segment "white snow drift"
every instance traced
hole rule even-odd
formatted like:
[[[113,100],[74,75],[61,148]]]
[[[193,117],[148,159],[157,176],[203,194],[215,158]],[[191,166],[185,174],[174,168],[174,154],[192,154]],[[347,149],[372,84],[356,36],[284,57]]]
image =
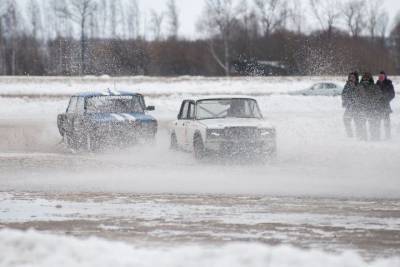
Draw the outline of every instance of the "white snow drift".
[[[184,247],[178,246],[158,247],[137,247],[125,243],[108,241],[96,238],[92,238],[83,240],[71,237],[63,237],[44,234],[33,231],[23,232],[8,230],[1,230],[0,235],[0,266],[9,267],[33,267],[37,266],[44,267],[64,266],[69,267],[79,266],[114,267],[124,266],[147,267],[161,266],[166,267],[201,267],[205,266],[212,267],[262,267],[308,267],[313,266],[336,267],[340,266],[353,267],[391,267],[400,265],[400,258],[379,259],[372,262],[367,262],[354,252],[347,252],[337,255],[315,250],[301,250],[286,246],[272,247],[259,244],[232,244],[220,247],[214,246],[199,246],[193,245]]]

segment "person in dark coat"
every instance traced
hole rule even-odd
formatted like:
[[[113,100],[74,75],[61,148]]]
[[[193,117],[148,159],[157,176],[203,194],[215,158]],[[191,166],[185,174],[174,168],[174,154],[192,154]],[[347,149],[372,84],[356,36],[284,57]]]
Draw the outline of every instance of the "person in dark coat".
[[[370,135],[370,139],[373,141],[378,141],[380,138],[380,127],[382,112],[383,100],[384,96],[381,90],[374,82],[372,75],[369,73],[365,73],[362,78],[359,86],[358,87],[358,94],[360,98],[361,110],[366,119],[368,123]],[[367,136],[363,136],[363,139],[367,139]]]
[[[381,109],[382,115],[382,119],[384,123],[385,133],[386,140],[391,138],[391,123],[390,114],[394,111],[392,111],[390,103],[395,97],[395,92],[394,87],[392,81],[388,79],[386,73],[383,71],[381,71],[379,76],[379,80],[377,82],[377,86],[379,87],[383,94],[383,100]]]
[[[344,87],[342,94],[342,104],[345,109],[345,112],[343,118],[345,129],[348,137],[352,138],[354,136],[353,131],[352,122],[356,123],[357,109],[356,110],[357,93],[358,79],[355,73],[350,73],[348,77],[348,79]]]

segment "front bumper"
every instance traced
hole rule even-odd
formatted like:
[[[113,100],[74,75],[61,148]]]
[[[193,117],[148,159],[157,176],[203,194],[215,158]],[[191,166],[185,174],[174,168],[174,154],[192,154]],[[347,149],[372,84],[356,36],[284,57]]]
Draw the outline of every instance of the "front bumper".
[[[213,151],[218,153],[230,155],[239,154],[268,154],[272,154],[276,152],[276,142],[275,138],[268,138],[270,139],[247,140],[231,140],[227,139],[213,140],[208,140],[205,145],[206,149],[209,151]]]

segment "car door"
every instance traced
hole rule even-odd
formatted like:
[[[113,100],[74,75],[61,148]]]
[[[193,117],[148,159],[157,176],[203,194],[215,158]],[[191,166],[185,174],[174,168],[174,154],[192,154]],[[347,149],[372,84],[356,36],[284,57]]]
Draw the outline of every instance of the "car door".
[[[85,98],[83,97],[78,97],[75,112],[75,116],[74,114],[73,121],[74,129],[77,133],[82,134],[86,131],[85,126],[84,116],[85,112]]]
[[[68,107],[66,111],[66,115],[65,128],[67,131],[68,132],[72,133],[74,128],[74,122],[76,114],[76,110],[77,106],[78,97],[71,97]]]
[[[182,103],[179,115],[178,114],[178,119],[175,123],[175,132],[178,144],[179,145],[185,148],[186,140],[185,134],[186,135],[185,125],[186,127],[185,122],[187,121],[189,106],[189,102],[190,101],[186,100],[182,102]]]
[[[185,124],[185,149],[190,150],[193,148],[193,139],[196,128],[195,115],[195,102],[193,101],[189,101],[189,103],[188,114],[187,119],[184,124]]]

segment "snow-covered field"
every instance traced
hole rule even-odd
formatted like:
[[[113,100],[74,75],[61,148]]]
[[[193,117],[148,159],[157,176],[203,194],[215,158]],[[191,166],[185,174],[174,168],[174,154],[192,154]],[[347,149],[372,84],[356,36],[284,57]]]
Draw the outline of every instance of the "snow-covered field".
[[[111,78],[107,77],[63,78],[22,78],[2,77],[0,81],[0,192],[0,260],[0,266],[92,266],[114,265],[161,266],[399,266],[400,235],[400,98],[393,101],[393,140],[373,143],[359,142],[345,137],[342,121],[342,111],[340,97],[319,97],[289,96],[287,92],[303,89],[318,81],[330,81],[343,85],[344,77],[234,78],[230,79],[193,77],[169,78]],[[279,155],[277,161],[265,166],[249,163],[221,162],[196,163],[190,154],[169,151],[166,125],[176,117],[181,100],[195,94],[246,94],[256,96],[264,115],[277,127]],[[107,87],[140,92],[146,96],[147,104],[157,106],[153,115],[161,121],[157,144],[149,147],[141,145],[121,151],[111,151],[100,154],[73,154],[59,144],[60,138],[56,126],[56,116],[66,108],[69,95],[81,91],[103,90]],[[400,89],[400,78],[394,77],[395,86]],[[25,230],[33,228],[39,231],[19,232],[11,229]],[[65,233],[76,237],[64,237]]]

